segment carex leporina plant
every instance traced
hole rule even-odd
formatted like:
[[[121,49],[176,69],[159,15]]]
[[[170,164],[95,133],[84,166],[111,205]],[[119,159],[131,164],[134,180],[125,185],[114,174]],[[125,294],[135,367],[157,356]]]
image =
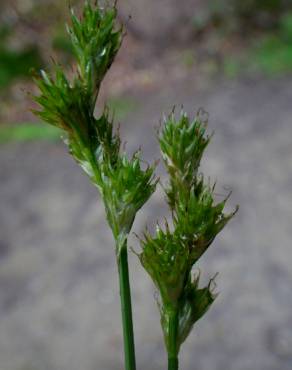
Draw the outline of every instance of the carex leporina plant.
[[[120,286],[125,359],[125,370],[136,370],[130,287],[127,255],[128,251],[127,240],[137,213],[154,192],[158,181],[154,173],[156,165],[142,165],[140,150],[129,157],[122,147],[119,132],[115,130],[109,109],[105,107],[101,112],[95,114],[95,107],[101,84],[121,45],[124,34],[122,26],[117,23],[117,4],[102,6],[97,2],[94,6],[87,0],[84,5],[82,17],[78,18],[71,9],[71,25],[67,27],[76,59],[76,66],[73,70],[73,77],[67,77],[62,66],[55,63],[53,73],[49,74],[43,71],[35,76],[35,81],[40,93],[34,97],[41,109],[34,111],[42,120],[63,130],[64,140],[68,147],[69,152],[80,165],[100,192],[105,208],[106,218],[114,236]],[[168,370],[178,369],[178,356],[180,347],[190,332],[194,324],[207,310],[216,297],[212,289],[212,281],[204,288],[199,288],[199,276],[192,273],[193,266],[212,243],[215,237],[233,216],[237,209],[232,214],[224,214],[223,211],[227,198],[217,204],[214,199],[214,187],[199,172],[200,161],[210,139],[206,132],[206,124],[199,114],[191,120],[183,111],[177,119],[173,111],[164,121],[163,127],[157,136],[164,163],[169,176],[169,183],[164,187],[172,218],[170,226],[166,221],[164,226],[158,226],[154,237],[146,230],[141,238],[142,251],[138,255],[141,263],[153,280],[160,293],[159,307],[166,348],[168,355]]]
[[[168,370],[178,369],[178,355],[180,347],[189,334],[195,322],[202,317],[214,300],[216,296],[212,290],[212,278],[206,287],[199,289],[199,274],[196,276],[191,273],[194,265],[211,244],[216,236],[233,216],[237,210],[229,214],[224,214],[223,210],[228,196],[221,202],[214,204],[214,194],[215,186],[205,181],[203,175],[198,172],[202,155],[210,140],[210,136],[206,135],[206,125],[199,111],[195,118],[191,119],[182,111],[177,120],[173,111],[164,121],[164,125],[158,137],[163,160],[169,176],[169,182],[164,188],[168,205],[170,209],[172,218],[172,226],[166,221],[164,227],[157,226],[155,235],[151,236],[147,230],[141,240],[142,252],[139,256],[141,263],[153,280],[159,290],[161,298],[159,305],[162,326],[168,357]]]

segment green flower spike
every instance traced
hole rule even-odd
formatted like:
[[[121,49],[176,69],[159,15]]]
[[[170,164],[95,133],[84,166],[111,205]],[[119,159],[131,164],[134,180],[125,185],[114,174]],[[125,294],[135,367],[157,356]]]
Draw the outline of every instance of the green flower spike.
[[[55,72],[53,77],[43,71],[35,80],[41,94],[34,98],[42,109],[33,112],[46,122],[63,130],[70,153],[80,165],[100,192],[104,202],[107,218],[116,242],[116,252],[119,271],[123,326],[125,349],[125,370],[135,370],[135,359],[131,303],[127,256],[127,239],[137,212],[149,198],[154,191],[156,186],[153,173],[154,166],[142,170],[140,156],[137,151],[130,159],[120,148],[120,136],[114,131],[107,107],[96,119],[94,114],[95,106],[101,83],[112,63],[121,45],[123,35],[121,27],[117,26],[116,18],[117,12],[116,7],[92,7],[89,2],[85,2],[82,19],[78,19],[72,9],[71,14],[71,27],[67,27],[75,53],[77,64],[72,80],[67,78],[61,66],[55,64]]]
[[[193,278],[191,269],[219,233],[238,210],[238,206],[232,214],[224,214],[223,210],[228,197],[219,203],[214,203],[214,193],[215,185],[205,184],[203,176],[198,171],[203,153],[210,141],[210,137],[206,133],[206,125],[199,114],[192,121],[183,111],[177,121],[174,112],[164,120],[164,126],[159,136],[159,142],[165,166],[169,176],[169,182],[165,190],[173,221],[172,231],[166,222],[165,231],[158,225],[155,236],[151,236],[147,231],[141,241],[142,252],[139,256],[141,263],[153,280],[160,293],[161,301],[159,305],[161,317],[161,322],[168,354],[168,370],[178,370],[178,356],[180,347],[189,334],[195,322],[203,316],[213,302],[216,296],[211,286],[213,278],[206,288],[199,288],[199,277]]]

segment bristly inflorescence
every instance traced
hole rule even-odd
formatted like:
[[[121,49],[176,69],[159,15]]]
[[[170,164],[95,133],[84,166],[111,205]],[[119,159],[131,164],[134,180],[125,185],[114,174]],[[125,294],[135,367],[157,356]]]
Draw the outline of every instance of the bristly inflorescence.
[[[161,313],[161,321],[167,348],[169,348],[169,322],[171,314],[176,310],[178,315],[177,350],[188,335],[193,325],[207,310],[215,298],[211,284],[204,288],[199,289],[199,277],[192,277],[192,269],[194,265],[207,249],[217,235],[234,215],[238,209],[229,214],[222,213],[228,196],[222,201],[216,204],[214,192],[215,187],[204,181],[203,175],[199,173],[200,162],[204,151],[210,141],[210,137],[206,133],[206,124],[199,113],[192,121],[183,111],[177,120],[174,112],[164,120],[164,124],[159,136],[159,142],[165,166],[169,176],[169,182],[165,189],[167,200],[172,214],[173,224],[171,231],[167,222],[164,228],[157,226],[156,234],[152,237],[147,231],[141,241],[142,247],[142,252],[139,257],[142,264],[149,274],[160,291],[161,299],[160,309]]]
[[[42,110],[34,111],[42,120],[63,130],[70,153],[81,166],[101,192],[105,205],[107,217],[117,243],[117,253],[123,245],[131,228],[134,219],[137,212],[148,199],[155,189],[156,183],[153,176],[154,166],[148,166],[145,170],[141,168],[141,163],[138,151],[130,159],[121,149],[119,133],[114,131],[113,124],[106,107],[97,119],[94,114],[95,106],[101,83],[112,63],[121,45],[124,30],[117,23],[117,10],[115,6],[91,6],[88,0],[84,5],[83,16],[79,19],[71,9],[71,26],[67,28],[75,54],[77,63],[74,77],[70,79],[65,75],[62,66],[56,64],[54,76],[50,75],[44,71],[34,79],[41,93],[34,98]]]

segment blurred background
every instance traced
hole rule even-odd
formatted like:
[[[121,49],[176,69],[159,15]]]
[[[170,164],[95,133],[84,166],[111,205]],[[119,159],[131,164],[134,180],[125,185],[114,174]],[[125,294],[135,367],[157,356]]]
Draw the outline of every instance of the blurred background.
[[[291,246],[292,196],[292,0],[159,0],[123,0],[118,3],[120,21],[126,25],[127,35],[116,61],[104,82],[97,110],[107,101],[113,110],[129,153],[142,145],[143,156],[149,163],[160,157],[154,131],[164,113],[168,113],[175,104],[193,114],[202,106],[209,114],[209,126],[215,133],[202,164],[203,171],[218,182],[218,192],[224,193],[231,188],[230,209],[239,203],[240,211],[198,263],[204,281],[218,272],[217,282],[219,297],[203,320],[198,323],[181,351],[181,370],[292,370],[292,251]],[[65,67],[73,63],[71,47],[66,36],[64,21],[68,21],[68,2],[54,0],[0,0],[0,329],[0,370],[122,370],[123,356],[117,276],[112,236],[104,218],[104,210],[98,194],[81,170],[69,156],[58,131],[37,121],[30,111],[33,106],[29,93],[35,91],[31,81],[30,69],[50,68],[51,58],[60,60]],[[155,289],[134,255],[130,253],[130,261],[138,369],[162,370],[167,367],[155,298]],[[157,191],[137,217],[133,230],[139,234],[148,223],[150,229],[167,214],[161,190]],[[131,236],[130,245],[139,251],[137,239]],[[83,0],[72,0],[71,4],[78,9]],[[161,165],[158,170],[163,182],[165,174]]]

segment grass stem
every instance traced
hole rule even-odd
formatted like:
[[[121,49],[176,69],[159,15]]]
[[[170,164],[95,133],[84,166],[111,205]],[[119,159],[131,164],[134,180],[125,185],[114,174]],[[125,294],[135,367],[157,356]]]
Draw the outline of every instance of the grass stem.
[[[175,308],[170,311],[169,318],[169,338],[168,359],[168,370],[178,370],[178,342],[177,344],[178,338],[178,310],[179,309]]]
[[[119,276],[120,288],[121,306],[122,316],[123,332],[124,342],[125,364],[125,370],[135,370],[136,368],[135,354],[134,337],[132,318],[131,296],[129,279],[127,245],[126,244],[121,248],[118,260]]]

